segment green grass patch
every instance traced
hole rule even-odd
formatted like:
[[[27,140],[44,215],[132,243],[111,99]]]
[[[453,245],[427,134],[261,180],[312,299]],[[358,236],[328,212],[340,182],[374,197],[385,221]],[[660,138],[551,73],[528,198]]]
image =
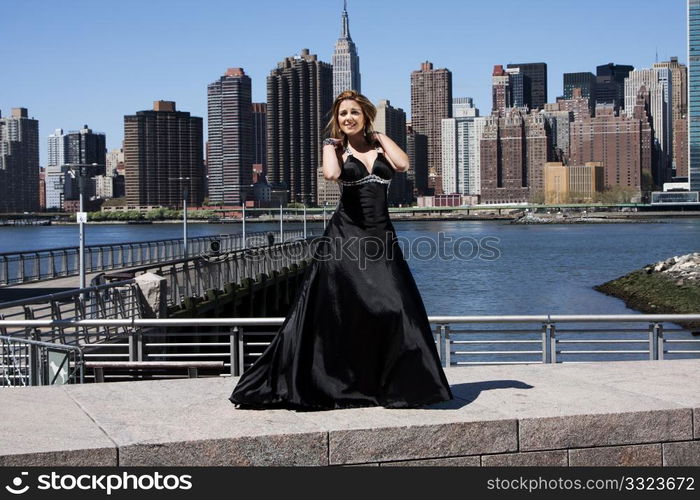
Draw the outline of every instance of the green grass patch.
[[[700,313],[700,283],[681,283],[679,279],[660,273],[648,273],[644,270],[638,270],[616,279],[595,287],[598,291],[623,300],[627,306],[644,313],[657,314],[695,314]],[[693,330],[700,330],[700,321],[682,325]]]

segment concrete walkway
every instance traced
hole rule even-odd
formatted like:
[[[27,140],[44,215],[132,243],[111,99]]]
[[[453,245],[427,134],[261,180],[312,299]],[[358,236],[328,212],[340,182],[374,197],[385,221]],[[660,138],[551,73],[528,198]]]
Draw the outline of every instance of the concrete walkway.
[[[445,371],[457,399],[423,409],[393,410],[379,407],[315,412],[237,410],[227,399],[235,385],[235,378],[130,382],[75,386],[0,389],[0,419],[4,426],[0,438],[0,466],[59,465],[185,466],[206,465],[334,465],[339,464],[396,465],[700,465],[700,360],[681,360],[516,366],[452,367]]]

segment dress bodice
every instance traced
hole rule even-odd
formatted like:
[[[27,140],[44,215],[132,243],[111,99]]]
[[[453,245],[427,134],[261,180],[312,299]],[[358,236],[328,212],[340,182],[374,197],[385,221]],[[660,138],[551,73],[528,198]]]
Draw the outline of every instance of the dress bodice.
[[[369,172],[362,161],[351,154],[343,162],[341,174],[338,180],[341,191],[341,197],[339,207],[339,211],[347,215],[357,224],[367,227],[372,226],[379,228],[390,224],[387,200],[388,187],[394,174],[393,168],[389,164],[383,153],[379,152]]]
[[[377,156],[372,166],[371,172],[366,167],[362,161],[351,154],[349,154],[343,164],[339,182],[342,187],[354,186],[371,182],[388,185],[393,177],[393,170],[388,161],[382,153],[378,151]]]

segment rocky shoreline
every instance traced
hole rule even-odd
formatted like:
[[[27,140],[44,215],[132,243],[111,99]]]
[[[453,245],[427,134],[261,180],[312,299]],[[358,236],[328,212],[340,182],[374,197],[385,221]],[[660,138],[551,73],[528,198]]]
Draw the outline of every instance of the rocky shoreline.
[[[538,224],[618,224],[622,223],[626,224],[633,223],[663,223],[664,221],[653,219],[643,218],[633,218],[621,216],[615,216],[608,213],[595,216],[580,214],[561,214],[549,215],[528,213],[512,220],[510,224],[519,224],[523,225]]]
[[[643,268],[616,279],[595,287],[600,292],[622,299],[627,306],[645,313],[660,314],[700,314],[700,252],[680,256],[675,256],[663,261],[648,265]],[[680,325],[691,330],[695,333],[700,334],[700,322],[693,322]]]

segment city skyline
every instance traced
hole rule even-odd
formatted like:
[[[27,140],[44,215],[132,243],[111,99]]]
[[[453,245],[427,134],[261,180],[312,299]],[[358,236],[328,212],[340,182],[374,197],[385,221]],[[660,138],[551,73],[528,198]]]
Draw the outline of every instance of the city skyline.
[[[1,48],[6,76],[0,90],[0,111],[7,117],[12,107],[25,107],[40,123],[41,166],[47,165],[47,137],[55,128],[77,129],[86,123],[107,134],[107,149],[119,148],[123,135],[123,118],[161,99],[178,101],[178,108],[206,119],[206,86],[230,67],[242,67],[252,79],[253,102],[266,101],[266,77],[280,59],[307,48],[324,62],[331,62],[343,1],[308,1],[293,5],[264,0],[243,8],[216,0],[195,4],[188,2],[125,2],[117,6],[78,2],[70,15],[57,5],[31,1],[2,6],[7,39],[22,39],[24,43]],[[565,72],[595,72],[595,66],[611,62],[645,68],[674,56],[687,65],[686,2],[682,0],[662,3],[649,0],[609,2],[594,1],[581,5],[544,0],[535,4],[506,1],[496,5],[450,1],[436,2],[427,10],[419,2],[377,2],[350,0],[347,7],[354,39],[362,58],[362,91],[375,103],[384,98],[410,113],[410,74],[426,59],[453,72],[453,96],[474,98],[475,105],[485,115],[490,109],[491,75],[494,64],[542,61],[548,65],[548,103],[563,93],[562,76]],[[653,22],[647,36],[625,35],[624,27]],[[596,16],[594,25],[580,21],[600,9],[607,16]],[[598,34],[619,31],[612,46]],[[499,13],[503,29],[496,31],[490,17]],[[80,47],[80,59],[61,56]],[[556,21],[563,19],[576,20],[563,26]],[[396,37],[386,35],[395,29]]]

